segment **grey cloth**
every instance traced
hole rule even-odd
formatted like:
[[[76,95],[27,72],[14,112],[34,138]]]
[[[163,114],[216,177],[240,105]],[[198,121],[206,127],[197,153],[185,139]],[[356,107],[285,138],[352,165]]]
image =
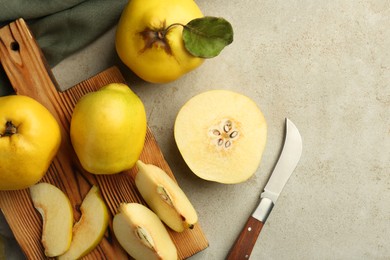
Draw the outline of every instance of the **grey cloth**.
[[[16,241],[13,236],[11,231],[7,224],[5,219],[1,212],[0,213],[0,235],[3,239],[4,244],[5,254],[3,257],[7,260],[23,260],[26,258],[25,257]],[[0,255],[0,260],[3,260],[1,253]]]

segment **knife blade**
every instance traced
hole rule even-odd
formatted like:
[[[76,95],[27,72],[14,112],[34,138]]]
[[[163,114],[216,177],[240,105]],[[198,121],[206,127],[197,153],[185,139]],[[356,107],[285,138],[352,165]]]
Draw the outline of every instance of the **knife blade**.
[[[258,237],[267,219],[284,187],[298,163],[302,153],[302,139],[299,131],[292,121],[286,118],[285,123],[286,127],[286,131],[284,143],[282,151],[271,175],[260,197],[260,202],[257,207],[247,221],[244,227],[230,250],[226,260],[232,260],[249,259],[251,253]]]

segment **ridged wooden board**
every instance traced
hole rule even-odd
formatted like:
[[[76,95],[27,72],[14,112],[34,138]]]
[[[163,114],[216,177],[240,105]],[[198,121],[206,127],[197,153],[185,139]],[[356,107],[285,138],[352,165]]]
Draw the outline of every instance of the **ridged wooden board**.
[[[47,173],[41,181],[54,184],[66,193],[69,197],[73,206],[75,219],[76,222],[80,217],[79,207],[84,197],[92,185],[99,186],[103,197],[111,213],[111,220],[121,202],[138,202],[146,205],[135,188],[134,181],[135,169],[114,175],[94,175],[83,170],[72,148],[69,136],[69,128],[72,111],[77,101],[85,94],[96,90],[109,83],[125,81],[119,70],[115,67],[110,68],[64,92],[60,92],[56,89],[57,84],[48,67],[40,49],[22,18],[0,29],[0,61],[16,93],[32,97],[48,108],[59,122],[62,132],[62,144]],[[41,242],[42,222],[41,217],[33,206],[28,189],[16,191],[0,191],[0,207],[17,241],[28,259],[46,259]],[[199,224],[194,229],[179,233],[168,229],[172,238],[178,249],[178,259],[185,259],[208,247],[208,242]],[[112,231],[112,221],[101,243],[89,254],[83,259],[125,259],[129,258],[117,242]],[[152,133],[148,127],[145,145],[141,157],[143,161],[154,164],[162,168],[175,180],[174,176],[161,151]]]

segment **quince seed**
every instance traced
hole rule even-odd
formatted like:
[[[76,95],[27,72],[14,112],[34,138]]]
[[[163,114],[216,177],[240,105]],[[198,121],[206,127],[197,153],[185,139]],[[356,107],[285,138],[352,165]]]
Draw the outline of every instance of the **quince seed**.
[[[230,138],[234,138],[238,136],[238,131],[232,131],[229,136]]]
[[[226,132],[224,133],[229,133],[232,128],[232,122],[229,120],[227,120],[224,125],[223,128],[223,130]]]
[[[136,229],[136,234],[137,236],[145,246],[154,250],[154,242],[150,234],[143,228],[139,226]]]
[[[173,207],[173,203],[169,194],[166,189],[162,186],[158,186],[157,188],[157,192],[163,200],[164,201],[168,204]]]
[[[217,129],[213,129],[212,132],[212,134],[216,136],[220,136],[221,134],[219,130]]]

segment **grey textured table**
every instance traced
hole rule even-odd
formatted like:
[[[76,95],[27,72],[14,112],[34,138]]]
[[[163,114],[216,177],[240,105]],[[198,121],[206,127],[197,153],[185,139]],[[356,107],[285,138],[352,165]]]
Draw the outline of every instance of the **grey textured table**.
[[[235,41],[216,58],[206,61],[200,68],[169,84],[153,85],[141,81],[120,63],[114,51],[114,29],[86,49],[69,58],[54,68],[54,74],[64,89],[113,65],[118,65],[132,88],[144,101],[150,126],[165,156],[180,184],[198,210],[201,224],[210,242],[210,247],[191,259],[223,259],[253,209],[278,157],[283,142],[284,118],[289,117],[299,128],[303,137],[304,146],[302,158],[262,231],[251,259],[390,259],[389,237],[390,231],[390,94],[390,1],[334,1],[216,1],[197,1],[205,15],[222,16],[231,22],[235,31]],[[173,139],[173,125],[178,110],[192,96],[206,90],[219,88],[230,89],[247,95],[256,101],[264,113],[268,123],[268,141],[261,165],[254,177],[240,185],[225,185],[203,181],[194,176],[183,162]]]

